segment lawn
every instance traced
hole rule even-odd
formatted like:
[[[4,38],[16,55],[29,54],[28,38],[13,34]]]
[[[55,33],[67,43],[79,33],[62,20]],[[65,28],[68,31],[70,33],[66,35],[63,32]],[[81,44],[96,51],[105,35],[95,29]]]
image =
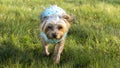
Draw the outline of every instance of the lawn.
[[[0,0],[0,68],[120,68],[120,0],[58,0],[60,1],[54,0],[4,0]],[[72,23],[72,25],[68,34],[65,45],[64,50],[61,56],[61,60],[59,65],[53,63],[53,47],[51,44],[50,48],[52,55],[49,57],[45,57],[42,52],[42,48],[41,43],[38,37],[40,33],[39,30],[39,25],[40,21],[39,17],[41,12],[47,7],[51,5],[52,4],[56,4],[66,10],[66,12],[75,17],[75,19]]]

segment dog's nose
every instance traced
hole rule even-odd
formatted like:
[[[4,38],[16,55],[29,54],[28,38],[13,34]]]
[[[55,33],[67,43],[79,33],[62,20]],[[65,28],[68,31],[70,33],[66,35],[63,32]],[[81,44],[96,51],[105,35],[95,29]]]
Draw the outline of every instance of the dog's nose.
[[[57,34],[52,34],[53,38],[56,38],[57,36]]]

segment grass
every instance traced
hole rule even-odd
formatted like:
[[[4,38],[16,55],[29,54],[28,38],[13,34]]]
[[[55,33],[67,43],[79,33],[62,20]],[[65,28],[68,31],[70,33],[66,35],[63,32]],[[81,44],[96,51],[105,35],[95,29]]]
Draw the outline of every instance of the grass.
[[[120,68],[120,1],[118,0],[67,0],[62,0],[58,1],[54,0],[50,0],[46,1],[40,0],[0,0],[0,68],[60,68],[111,68]],[[73,22],[67,38],[64,50],[61,56],[61,61],[59,65],[54,64],[52,60],[52,56],[50,57],[45,57],[42,53],[42,49],[41,44],[38,38],[39,32],[39,16],[43,9],[52,4],[56,4],[63,8],[64,9],[70,14],[74,16],[75,16],[75,21]],[[53,46],[51,46],[50,49],[51,51]]]

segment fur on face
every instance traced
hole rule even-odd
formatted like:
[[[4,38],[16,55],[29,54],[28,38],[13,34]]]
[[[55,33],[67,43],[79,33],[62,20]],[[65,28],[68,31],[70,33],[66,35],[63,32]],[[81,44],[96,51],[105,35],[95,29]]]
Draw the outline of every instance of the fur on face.
[[[42,24],[41,22],[41,27],[42,31],[44,31],[48,38],[51,39],[61,39],[64,34],[64,33],[68,31],[70,26],[70,23],[72,19],[69,15],[66,14],[61,17],[57,16],[49,16],[42,19],[41,20]]]

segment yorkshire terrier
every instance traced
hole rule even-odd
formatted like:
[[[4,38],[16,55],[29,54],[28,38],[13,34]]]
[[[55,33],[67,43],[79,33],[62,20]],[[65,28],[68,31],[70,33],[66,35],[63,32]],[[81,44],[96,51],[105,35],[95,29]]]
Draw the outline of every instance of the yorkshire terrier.
[[[43,51],[46,56],[49,56],[50,54],[48,50],[49,48],[48,49],[49,45],[47,44],[53,44],[55,46],[54,53],[54,57],[53,59],[55,63],[59,63],[60,61],[60,56],[63,50],[64,45],[66,37],[70,27],[71,21],[74,19],[69,15],[61,8],[56,5],[53,5],[47,8],[41,13],[40,18],[40,37],[43,48]]]

